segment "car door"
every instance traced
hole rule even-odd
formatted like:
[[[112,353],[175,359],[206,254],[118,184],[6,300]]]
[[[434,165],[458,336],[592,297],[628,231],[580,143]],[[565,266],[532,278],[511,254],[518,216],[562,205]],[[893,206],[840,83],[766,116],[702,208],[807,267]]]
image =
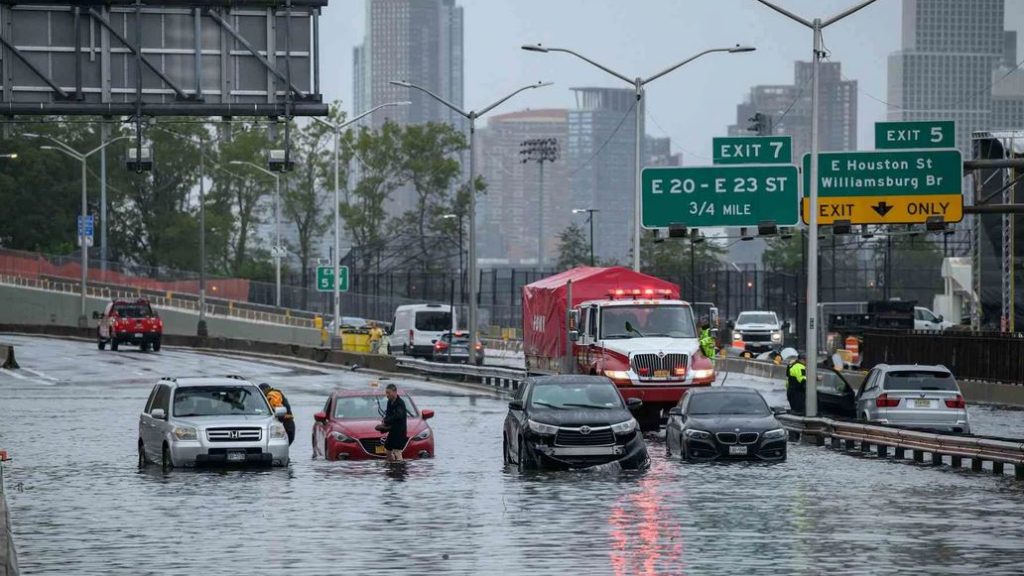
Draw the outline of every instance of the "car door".
[[[155,398],[160,385],[158,384],[153,387],[142,412],[140,415],[138,437],[143,443],[145,449],[149,452],[150,444],[152,436],[150,430],[152,426],[152,419],[150,413],[155,402]]]
[[[113,305],[112,303],[108,303],[104,309],[103,316],[98,322],[98,328],[100,337],[104,339],[109,339],[109,318]]]
[[[314,421],[313,429],[313,446],[314,454],[322,457],[326,457],[326,438],[332,417],[332,398],[329,397],[326,402],[323,411],[327,418],[323,423]]]
[[[161,453],[163,441],[170,432],[171,425],[169,424],[171,387],[166,384],[160,384],[154,401],[153,410],[158,409],[162,409],[165,415],[163,419],[151,418],[152,424],[151,428],[152,440],[147,442],[148,450],[155,452],[157,460]]]
[[[857,411],[856,418],[861,419],[866,413],[869,420],[875,417],[875,397],[877,396],[878,384],[880,377],[880,371],[876,370],[872,370],[868,375],[858,394],[856,403]]]
[[[685,414],[686,406],[688,402],[689,395],[684,395],[677,406],[680,408],[681,415],[670,415],[666,425],[666,442],[668,450],[672,453],[681,452],[681,438],[683,426],[683,418],[681,414]]]
[[[531,383],[527,381],[521,384],[519,388],[514,394],[512,399],[520,401],[524,403],[524,410],[515,410],[509,408],[506,418],[504,428],[505,436],[507,444],[509,460],[513,461],[517,461],[518,455],[520,433],[525,425],[526,416],[525,411],[525,403],[528,396]]]

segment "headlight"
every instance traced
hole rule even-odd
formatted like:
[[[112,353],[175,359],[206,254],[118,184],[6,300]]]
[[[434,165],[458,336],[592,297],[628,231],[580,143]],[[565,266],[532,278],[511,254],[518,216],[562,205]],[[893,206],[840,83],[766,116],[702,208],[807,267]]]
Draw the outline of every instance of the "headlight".
[[[339,442],[346,443],[353,443],[357,441],[349,436],[341,432],[337,431],[333,431],[329,434],[333,439]]]
[[[270,427],[270,439],[278,439],[287,438],[287,434],[285,429],[283,425],[279,423],[273,423]]]
[[[694,370],[692,373],[694,379],[704,379],[709,378],[714,376],[714,369],[702,369],[698,370]]]
[[[612,370],[605,370],[604,373],[605,376],[613,380],[629,380],[630,378],[628,371]]]
[[[175,437],[179,440],[197,440],[197,430],[192,427],[188,427],[180,426],[174,428],[173,433]]]
[[[684,431],[687,438],[702,440],[707,440],[711,439],[711,434],[705,431],[693,429],[688,429]]]
[[[732,334],[734,338],[737,338],[742,337],[742,332],[739,330],[734,330]]]
[[[786,437],[786,433],[785,429],[781,428],[777,428],[768,431],[763,434],[764,440],[769,440],[785,438]]]
[[[427,428],[412,438],[413,440],[422,441],[430,438],[431,434],[431,429]]]
[[[781,342],[783,337],[781,331],[773,331],[771,335],[771,340],[774,342]]]
[[[636,430],[637,426],[637,421],[631,418],[627,421],[612,425],[611,428],[614,433],[620,435],[631,434]]]
[[[532,420],[528,420],[528,428],[536,434],[547,435],[556,435],[559,427],[551,425],[537,422]]]

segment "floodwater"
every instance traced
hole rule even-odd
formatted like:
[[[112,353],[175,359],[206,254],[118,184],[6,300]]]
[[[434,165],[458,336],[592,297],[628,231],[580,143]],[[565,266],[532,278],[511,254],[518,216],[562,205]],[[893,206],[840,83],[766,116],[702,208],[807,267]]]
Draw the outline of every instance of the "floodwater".
[[[435,409],[436,459],[391,466],[383,462],[327,462],[311,459],[311,419],[333,387],[367,387],[375,377],[362,373],[169,350],[156,354],[98,352],[93,344],[16,338],[20,363],[36,372],[0,372],[0,445],[16,458],[6,468],[6,490],[23,574],[588,574],[1020,574],[1024,561],[1024,485],[1011,479],[841,454],[824,448],[791,444],[788,462],[780,464],[686,464],[666,458],[661,439],[649,439],[653,467],[645,473],[622,472],[613,466],[576,472],[516,472],[502,467],[501,428],[506,402],[495,394],[404,378],[392,379],[411,393],[421,408]],[[288,469],[214,471],[137,469],[135,446],[138,414],[157,376],[236,373],[283,388],[295,409],[299,430]],[[1011,422],[1019,426],[1024,412],[991,411],[971,418]],[[785,397],[774,389],[769,401]],[[729,385],[747,383],[732,376]]]

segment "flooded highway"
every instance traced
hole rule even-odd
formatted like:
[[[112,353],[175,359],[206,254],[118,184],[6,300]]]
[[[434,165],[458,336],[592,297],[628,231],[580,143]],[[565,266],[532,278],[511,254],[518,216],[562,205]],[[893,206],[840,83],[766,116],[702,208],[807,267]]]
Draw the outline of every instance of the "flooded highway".
[[[1023,565],[1024,487],[1014,480],[842,454],[822,448],[791,444],[788,462],[780,464],[686,464],[666,458],[663,440],[649,439],[653,467],[645,473],[624,473],[612,467],[575,472],[521,474],[501,466],[501,427],[507,400],[494,393],[400,377],[389,379],[412,394],[420,408],[435,409],[436,459],[391,466],[381,462],[328,462],[311,459],[312,418],[332,388],[359,389],[380,378],[373,375],[318,366],[166,349],[158,354],[98,352],[92,343],[4,336],[15,345],[23,371],[0,371],[0,447],[11,451],[5,485],[23,574],[614,574],[1020,574]],[[152,386],[161,375],[230,374],[272,384],[286,392],[295,410],[298,432],[288,469],[212,471],[137,469],[136,462],[137,421]],[[976,406],[970,414],[979,433],[1024,437],[1024,413]],[[778,384],[732,375],[728,385],[750,385],[766,391],[772,404],[785,402]]]

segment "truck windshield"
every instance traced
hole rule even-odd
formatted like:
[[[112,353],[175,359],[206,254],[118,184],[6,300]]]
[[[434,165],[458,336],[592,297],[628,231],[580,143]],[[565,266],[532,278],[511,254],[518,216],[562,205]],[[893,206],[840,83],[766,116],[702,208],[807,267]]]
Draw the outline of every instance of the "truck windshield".
[[[737,319],[736,324],[775,324],[778,323],[774,314],[766,313],[741,313]]]
[[[605,339],[613,338],[658,337],[685,338],[696,338],[696,332],[692,312],[689,306],[677,305],[638,304],[631,306],[614,306],[603,309],[601,324],[601,337]],[[628,322],[634,330],[630,332],[626,327]]]

